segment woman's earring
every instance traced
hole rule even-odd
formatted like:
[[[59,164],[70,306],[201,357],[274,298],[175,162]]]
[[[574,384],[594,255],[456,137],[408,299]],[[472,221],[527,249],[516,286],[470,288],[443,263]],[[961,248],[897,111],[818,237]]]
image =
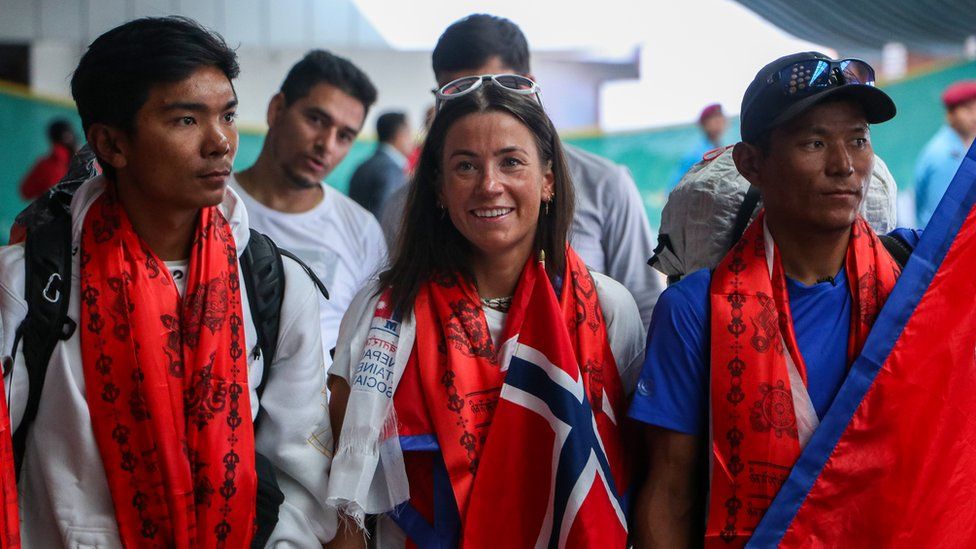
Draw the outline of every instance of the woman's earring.
[[[446,213],[446,207],[442,206],[440,206],[440,219],[443,220],[445,219]]]
[[[547,217],[549,214],[549,207],[554,197],[555,196],[551,195],[550,196],[545,202],[544,212]]]

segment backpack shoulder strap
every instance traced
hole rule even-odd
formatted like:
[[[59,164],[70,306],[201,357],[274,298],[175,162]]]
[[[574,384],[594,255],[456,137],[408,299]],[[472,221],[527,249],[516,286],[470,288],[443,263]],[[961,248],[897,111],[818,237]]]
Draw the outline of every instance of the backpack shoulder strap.
[[[750,184],[743,201],[736,214],[730,240],[728,246],[730,250],[740,239],[748,226],[760,198],[760,192],[758,188]]]
[[[900,268],[904,268],[913,251],[911,247],[900,237],[891,233],[890,235],[877,235],[888,252],[896,262]]]
[[[257,350],[264,358],[264,366],[261,379],[256,391],[260,400],[276,352],[280,325],[280,311],[284,293],[284,280],[282,260],[278,248],[271,238],[251,228],[248,244],[240,258],[240,264],[251,315],[257,335]]]
[[[72,274],[71,216],[59,203],[50,203],[50,217],[28,227],[25,243],[25,297],[28,309],[26,316],[17,329],[12,356],[16,355],[18,345],[22,344],[25,366],[28,374],[29,386],[25,413],[20,425],[13,436],[15,460],[18,470],[24,453],[27,431],[36,416],[49,362],[58,341],[70,338],[75,331],[76,323],[68,315]]]
[[[260,399],[270,371],[270,366],[275,357],[280,329],[280,313],[284,295],[285,280],[282,256],[288,257],[299,264],[325,298],[329,297],[328,291],[309,266],[292,253],[277,246],[271,238],[250,228],[250,240],[239,261],[248,298],[251,315],[257,334],[258,348],[263,356],[265,366],[256,392]]]

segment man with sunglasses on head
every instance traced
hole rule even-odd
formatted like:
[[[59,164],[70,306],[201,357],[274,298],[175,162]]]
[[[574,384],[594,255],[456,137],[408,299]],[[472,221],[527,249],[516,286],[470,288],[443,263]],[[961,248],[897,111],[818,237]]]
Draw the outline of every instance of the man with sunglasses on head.
[[[576,205],[572,228],[572,245],[589,267],[622,283],[632,294],[638,305],[644,326],[648,325],[653,307],[662,289],[661,282],[646,263],[653,252],[654,240],[638,190],[628,170],[605,159],[565,143],[566,159],[574,184]],[[432,65],[438,89],[465,76],[515,74],[535,80],[531,73],[528,43],[521,30],[511,20],[486,14],[474,14],[455,22],[443,32],[432,54]],[[386,235],[395,235],[399,228],[406,197],[406,188],[392,198],[381,219]]]
[[[320,300],[322,340],[327,369],[331,362],[331,351],[335,344],[341,318],[356,293],[376,272],[386,258],[387,248],[379,224],[371,213],[323,181],[345,158],[362,128],[367,114],[377,96],[376,89],[366,74],[350,61],[324,50],[312,50],[290,69],[278,93],[271,98],[267,111],[268,130],[260,155],[252,166],[233,175],[228,183],[241,197],[246,206],[251,224],[307,263],[328,289],[329,300]]]
[[[874,159],[869,125],[886,121],[895,116],[895,104],[875,86],[873,69],[861,60],[834,61],[817,52],[785,56],[763,67],[745,92],[741,112],[742,141],[733,149],[736,167],[761,193],[764,209],[714,271],[700,270],[664,291],[653,314],[643,370],[629,415],[643,423],[649,474],[638,494],[634,528],[641,547],[679,547],[691,545],[743,545],[748,540],[837,393],[900,272],[900,266],[857,212],[871,177]],[[909,249],[917,243],[918,233],[898,229],[895,234]]]

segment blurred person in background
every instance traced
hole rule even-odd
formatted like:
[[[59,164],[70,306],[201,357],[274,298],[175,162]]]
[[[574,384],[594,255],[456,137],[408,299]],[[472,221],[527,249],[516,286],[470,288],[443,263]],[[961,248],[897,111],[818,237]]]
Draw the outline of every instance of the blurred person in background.
[[[566,143],[564,149],[576,197],[576,204],[571,233],[571,242],[575,250],[589,267],[620,282],[631,292],[638,305],[645,328],[650,321],[651,312],[663,286],[661,279],[646,263],[653,253],[654,240],[640,194],[627,168]],[[440,37],[432,55],[432,67],[439,88],[462,76],[496,74],[518,74],[534,80],[531,72],[529,45],[520,28],[510,20],[486,14],[474,14],[461,19],[449,26]],[[395,196],[383,216],[382,223],[391,243],[400,230],[406,194],[404,190]]]
[[[47,131],[48,140],[51,145],[51,149],[48,155],[38,160],[22,181],[20,187],[20,194],[23,199],[29,201],[33,200],[55,185],[66,173],[71,159],[77,149],[77,138],[69,122],[63,119],[58,119],[49,124]]]
[[[922,228],[927,224],[956,172],[963,158],[976,137],[976,80],[956,82],[949,86],[942,95],[942,100],[946,110],[946,123],[930,140],[924,147],[916,164],[915,177],[915,196],[918,227]]]
[[[673,189],[692,166],[703,159],[703,155],[709,151],[725,145],[724,136],[728,127],[728,121],[719,103],[707,105],[700,113],[698,122],[701,132],[697,144],[682,159],[668,187],[668,191]]]
[[[387,112],[380,115],[376,120],[377,145],[375,153],[358,167],[351,178],[349,186],[349,197],[371,213],[378,219],[384,206],[392,194],[406,183],[406,174],[408,155],[412,153],[414,147],[413,136],[405,114],[401,112]]]
[[[290,69],[278,93],[271,98],[267,111],[268,131],[260,154],[253,166],[232,175],[229,185],[243,198],[252,226],[271,237],[278,245],[295,254],[308,264],[328,289],[330,299],[320,302],[322,340],[327,368],[342,316],[355,294],[379,269],[386,259],[387,247],[378,223],[370,213],[324,181],[345,158],[361,130],[369,109],[376,100],[377,92],[367,75],[350,61],[324,50],[312,50]]]
[[[423,141],[432,124],[434,116],[436,115],[436,107],[432,103],[425,111],[423,126],[420,133],[417,136],[412,151],[408,156],[407,165],[407,172],[411,175],[414,173],[419,160],[423,145]],[[383,226],[383,230],[388,242],[392,240],[386,233],[387,227]]]
[[[643,331],[637,307],[626,287],[586,266],[568,242],[573,215],[574,191],[558,135],[538,100],[538,87],[524,76],[464,77],[441,88],[440,104],[409,191],[403,233],[390,266],[374,287],[362,290],[344,317],[331,374],[333,424],[339,431],[328,498],[361,529],[367,515],[379,515],[371,546],[386,548],[411,547],[531,546],[624,547],[627,539],[624,497],[629,482],[620,421],[642,357]],[[353,528],[341,528],[336,541],[339,547],[365,547],[364,533]]]

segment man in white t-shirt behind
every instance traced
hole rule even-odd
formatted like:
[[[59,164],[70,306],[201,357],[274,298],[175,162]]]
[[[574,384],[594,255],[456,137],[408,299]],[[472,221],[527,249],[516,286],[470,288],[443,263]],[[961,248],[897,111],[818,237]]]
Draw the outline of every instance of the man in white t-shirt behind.
[[[327,367],[331,364],[330,351],[334,346],[341,318],[355,294],[385,261],[387,249],[379,224],[369,212],[323,181],[346,156],[362,127],[369,108],[376,101],[377,91],[366,74],[348,60],[323,50],[313,50],[291,68],[279,91],[270,101],[267,113],[268,131],[259,157],[252,166],[234,175],[230,184],[242,197],[252,226],[271,237],[279,246],[296,254],[311,267],[328,289],[331,298],[321,306],[322,339]]]

